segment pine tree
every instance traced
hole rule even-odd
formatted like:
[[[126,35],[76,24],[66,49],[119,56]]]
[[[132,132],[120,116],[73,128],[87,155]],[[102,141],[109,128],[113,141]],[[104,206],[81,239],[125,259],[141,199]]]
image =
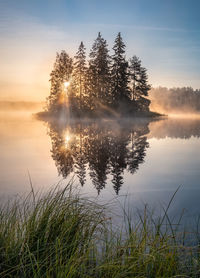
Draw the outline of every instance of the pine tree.
[[[51,88],[50,95],[47,99],[47,110],[52,113],[56,114],[62,111],[69,111],[68,106],[74,116],[80,116],[84,114],[90,116],[96,115],[100,116],[104,113],[109,115],[119,113],[133,115],[135,111],[149,111],[150,100],[147,98],[148,92],[151,88],[148,82],[147,70],[141,66],[141,62],[139,58],[134,56],[130,59],[130,63],[127,62],[125,56],[125,45],[119,32],[116,38],[113,47],[114,54],[111,59],[106,41],[99,32],[97,37],[92,46],[88,68],[86,65],[86,54],[83,42],[81,42],[75,57],[75,62],[70,58],[68,54],[64,51],[57,55],[53,70],[51,73]],[[64,82],[70,80],[70,85],[67,90],[67,95],[64,91]],[[64,115],[67,113],[60,113]]]
[[[75,58],[73,74],[73,79],[74,87],[73,85],[74,92],[73,92],[79,100],[79,109],[82,110],[84,103],[86,91],[85,92],[86,73],[86,55],[85,51],[86,49],[83,43],[84,42],[81,42],[77,52],[74,58]]]
[[[90,112],[89,113],[95,110],[96,104],[96,97],[95,92],[96,88],[95,83],[96,83],[94,78],[93,76],[94,70],[92,66],[90,64],[89,67],[86,71],[85,89],[86,90],[85,101],[86,111]]]
[[[130,97],[130,92],[128,86],[129,81],[128,78],[128,64],[125,58],[125,45],[122,39],[121,34],[119,32],[115,40],[114,47],[113,45],[114,54],[112,57],[113,62],[112,67],[112,75],[111,73],[112,81],[112,94],[113,104],[117,104],[125,99],[129,99]]]
[[[140,95],[136,88],[137,87],[140,73],[141,65],[141,61],[137,56],[133,56],[130,60],[129,70],[130,76],[130,80],[131,80],[130,84],[131,90],[131,99],[137,101]]]
[[[108,104],[110,101],[109,93],[110,77],[110,57],[108,53],[107,43],[105,39],[104,41],[99,31],[98,36],[93,45],[89,57],[90,55],[89,66],[89,71],[91,75],[91,81],[92,85],[93,95],[96,99],[97,103],[97,105],[102,104]]]
[[[60,54],[58,53],[57,52],[56,60],[54,64],[54,68],[50,75],[51,76],[50,80],[51,84],[50,96],[47,99],[47,109],[52,112],[58,112],[59,110],[60,105],[62,105],[63,99],[63,86],[65,81],[68,81],[71,75],[73,67],[73,62],[72,60],[67,53],[63,50]]]
[[[143,111],[148,111],[149,109],[150,101],[146,98],[151,87],[148,83],[148,79],[147,72],[146,68],[142,67],[141,65],[141,61],[137,56],[133,56],[130,60],[130,64],[129,68],[130,72],[131,86],[132,100],[134,100],[137,104],[138,110]]]

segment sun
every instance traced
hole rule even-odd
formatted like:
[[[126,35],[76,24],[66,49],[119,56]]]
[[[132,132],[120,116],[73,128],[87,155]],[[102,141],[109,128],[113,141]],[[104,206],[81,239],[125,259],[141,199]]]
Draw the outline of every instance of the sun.
[[[68,147],[69,145],[69,141],[70,143],[71,136],[67,133],[65,136],[65,146]]]
[[[64,83],[64,87],[66,88],[71,84],[69,83],[71,82],[67,81],[65,82]]]

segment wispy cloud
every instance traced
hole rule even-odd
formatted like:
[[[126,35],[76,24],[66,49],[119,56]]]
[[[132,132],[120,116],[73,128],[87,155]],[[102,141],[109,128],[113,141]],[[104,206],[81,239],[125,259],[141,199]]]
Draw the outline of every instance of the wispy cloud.
[[[173,28],[165,26],[152,26],[138,25],[128,24],[130,25],[124,24],[103,24],[97,23],[93,22],[95,23],[90,23],[80,24],[83,25],[86,27],[96,26],[96,28],[105,29],[105,28],[123,30],[137,30],[152,31],[156,31],[171,32],[192,33],[190,32],[196,33],[200,33],[200,30],[194,29],[194,30],[183,28]]]

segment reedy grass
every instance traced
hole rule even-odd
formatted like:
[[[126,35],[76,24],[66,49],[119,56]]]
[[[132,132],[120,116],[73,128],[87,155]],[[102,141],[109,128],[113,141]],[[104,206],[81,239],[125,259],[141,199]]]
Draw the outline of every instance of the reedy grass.
[[[67,277],[71,278],[94,277],[116,278],[131,277],[143,278],[166,277],[200,277],[199,246],[185,246],[185,231],[180,232],[178,228],[180,221],[175,225],[169,220],[168,211],[174,196],[173,195],[161,218],[155,217],[147,205],[134,223],[131,219],[131,215],[124,209],[125,227],[117,231],[112,228],[112,220],[106,216],[106,207],[89,200],[73,192],[70,184],[63,189],[56,188],[43,195],[35,195],[34,189],[22,202],[20,198],[13,203],[8,203],[0,208],[0,277],[42,277],[49,278],[54,277],[62,278]],[[197,241],[199,235],[197,232]]]

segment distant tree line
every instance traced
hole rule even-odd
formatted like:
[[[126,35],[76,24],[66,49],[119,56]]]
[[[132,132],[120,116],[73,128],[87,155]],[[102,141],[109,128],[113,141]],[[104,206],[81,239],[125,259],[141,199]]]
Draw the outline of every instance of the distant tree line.
[[[200,90],[194,90],[194,89],[190,87],[176,88],[171,88],[169,89],[165,87],[160,87],[156,88],[152,88],[150,92],[149,91],[149,96],[151,100],[151,109],[160,112],[162,111],[167,113],[172,112],[188,112],[199,113],[200,111]]]
[[[52,113],[58,113],[61,109],[66,107],[67,101],[72,115],[76,116],[87,115],[101,115],[101,113],[111,115],[117,112],[124,113],[132,113],[140,111],[149,111],[150,100],[147,98],[150,87],[148,81],[147,70],[141,65],[141,61],[138,57],[134,56],[130,59],[126,61],[125,50],[126,47],[119,32],[112,48],[114,54],[110,55],[107,42],[99,32],[97,37],[92,46],[89,56],[89,61],[86,57],[86,49],[82,41],[77,52],[73,59],[63,50],[59,55],[57,52],[56,60],[50,77],[51,87],[50,94],[47,100],[47,110]],[[64,84],[70,85],[65,89]]]

